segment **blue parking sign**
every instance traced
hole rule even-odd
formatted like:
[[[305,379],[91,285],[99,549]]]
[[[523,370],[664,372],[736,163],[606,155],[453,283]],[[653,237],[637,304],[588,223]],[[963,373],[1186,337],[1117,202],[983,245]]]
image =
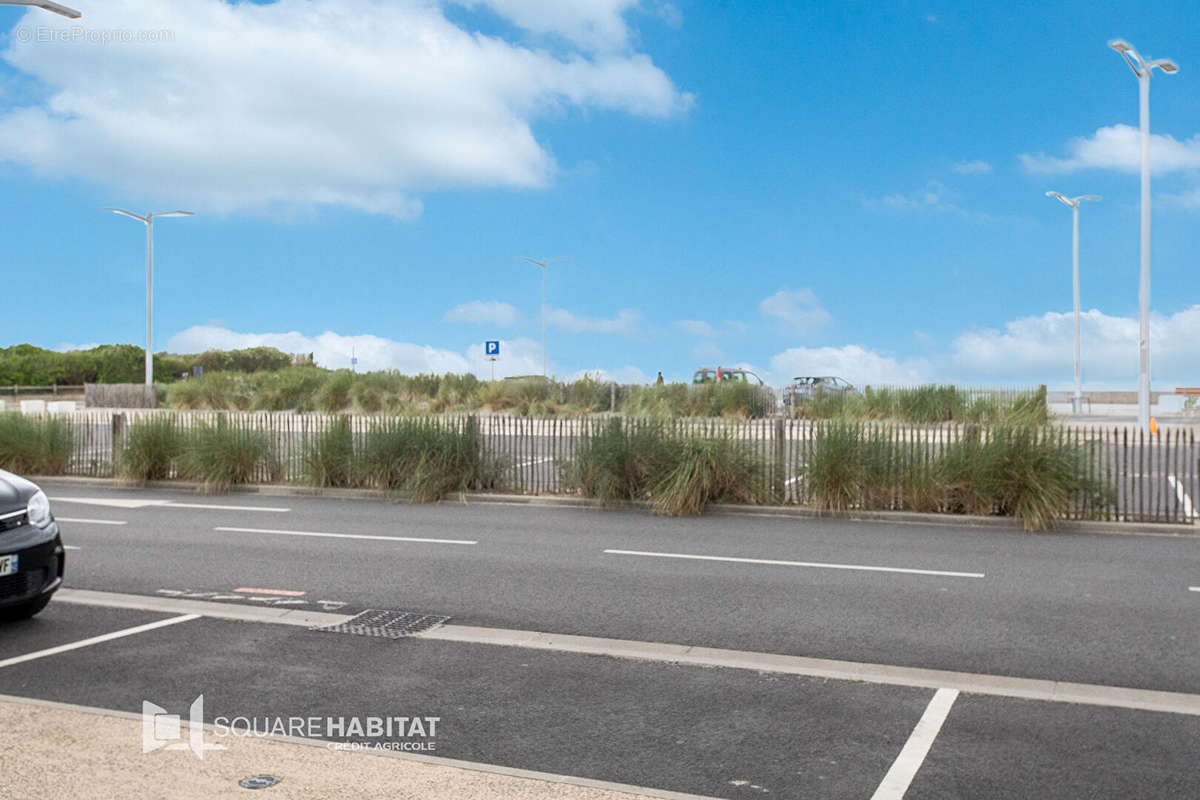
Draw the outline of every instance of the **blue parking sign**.
[[[500,356],[500,341],[485,341],[485,354],[489,356]]]

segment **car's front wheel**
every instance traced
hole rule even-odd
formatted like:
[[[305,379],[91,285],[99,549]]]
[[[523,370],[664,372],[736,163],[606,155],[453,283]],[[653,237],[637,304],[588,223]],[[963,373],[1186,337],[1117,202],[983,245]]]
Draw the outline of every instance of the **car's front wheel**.
[[[44,609],[51,599],[48,595],[37,599],[6,608],[0,610],[0,621],[7,621],[5,622],[24,620],[34,616]]]

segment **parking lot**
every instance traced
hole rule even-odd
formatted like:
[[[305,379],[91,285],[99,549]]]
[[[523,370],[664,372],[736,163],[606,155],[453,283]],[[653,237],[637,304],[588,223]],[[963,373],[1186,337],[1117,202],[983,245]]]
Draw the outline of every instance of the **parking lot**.
[[[157,767],[202,771],[207,785],[237,794],[248,771],[281,776],[277,796],[326,797],[352,791],[363,775],[392,775],[393,796],[471,796],[453,780],[515,780],[512,770],[541,774],[521,789],[556,797],[591,791],[720,797],[1183,797],[1194,791],[1200,724],[1200,672],[1194,621],[1200,610],[1200,541],[1189,538],[1026,534],[1005,531],[753,518],[664,520],[633,513],[452,505],[417,508],[308,498],[203,498],[167,492],[121,492],[48,485],[68,546],[67,589],[35,620],[5,626],[0,637],[0,695],[139,715],[147,702],[183,719],[202,694],[206,743],[230,746],[199,759],[186,748],[140,752],[141,725],[129,724],[112,780],[131,780]],[[319,777],[281,746],[244,757],[248,737],[221,736],[220,721],[242,718],[267,730],[272,719],[437,718],[434,735],[323,735],[314,738],[367,745],[354,753],[323,748]],[[383,629],[316,631],[350,622],[369,609],[450,617],[422,634],[391,639],[386,618],[374,618]],[[65,779],[98,743],[78,729],[53,760],[1,774]],[[412,772],[415,762],[438,764],[448,775],[435,786]],[[40,796],[31,785],[7,786],[8,797]],[[113,796],[111,784],[73,796]],[[431,749],[381,751],[390,742]]]

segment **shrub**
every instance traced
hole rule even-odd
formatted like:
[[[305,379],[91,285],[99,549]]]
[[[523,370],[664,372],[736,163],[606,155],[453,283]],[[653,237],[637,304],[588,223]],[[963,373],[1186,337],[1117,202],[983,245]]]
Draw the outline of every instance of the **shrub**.
[[[820,510],[844,510],[850,508],[902,508],[932,512],[1013,516],[1022,520],[1026,531],[1047,529],[1081,496],[1091,505],[1105,505],[1109,492],[1097,481],[1088,480],[1084,449],[1068,443],[1060,431],[1034,426],[997,426],[985,431],[977,426],[965,425],[958,440],[945,445],[940,452],[930,451],[928,442],[900,442],[890,432],[838,420],[818,429],[814,447],[803,469],[813,504]]]
[[[983,466],[979,481],[981,494],[993,503],[997,513],[1014,516],[1021,519],[1027,531],[1043,530],[1053,526],[1055,520],[1068,509],[1075,491],[1090,489],[1083,477],[1084,473],[1081,450],[1064,442],[1060,433],[1045,428],[1015,427],[993,429],[991,437],[981,447]]]
[[[316,409],[328,413],[337,413],[349,408],[351,401],[351,392],[355,382],[355,376],[351,371],[341,370],[327,376],[322,384],[313,397],[313,404]]]
[[[486,407],[494,411],[512,410],[520,414],[528,414],[532,407],[548,408],[551,400],[552,391],[557,396],[556,385],[540,376],[513,378],[489,383],[484,385],[480,393],[480,402]]]
[[[719,502],[759,503],[770,495],[765,465],[739,443],[728,437],[707,438],[680,434],[660,421],[613,418],[587,432],[581,437],[573,460],[564,467],[564,483],[582,495],[607,503],[623,501],[650,500],[658,513],[679,516],[699,514],[707,504]]]
[[[639,417],[668,418],[682,416],[688,403],[689,385],[681,383],[671,383],[669,384],[631,387],[628,396],[620,410],[627,415]]]
[[[366,480],[379,488],[402,492],[411,502],[433,502],[453,492],[492,488],[498,483],[499,469],[483,457],[477,421],[470,419],[460,425],[429,419],[388,418],[367,433],[362,460]]]
[[[276,411],[296,410],[302,412],[314,410],[314,397],[322,386],[328,373],[320,368],[308,366],[290,368],[272,373],[264,373],[257,375],[254,383],[256,390],[252,406],[253,410]]]
[[[653,505],[658,513],[675,516],[692,516],[700,514],[707,504],[723,502],[742,503],[759,503],[768,498],[765,465],[737,442],[728,437],[710,438],[692,436],[674,440],[670,449],[671,464],[655,486]]]
[[[305,477],[312,485],[320,487],[351,487],[359,485],[360,480],[353,433],[348,418],[342,417],[334,422],[331,427],[317,436],[314,443],[304,456],[304,465]]]
[[[817,429],[815,443],[801,473],[810,492],[812,501],[819,510],[841,511],[855,505],[859,499],[863,481],[860,457],[860,445],[862,430],[859,425],[843,422],[835,422]]]
[[[270,481],[278,480],[281,471],[269,436],[263,432],[229,425],[225,417],[219,417],[214,425],[199,421],[188,438],[180,462],[182,478],[202,482],[201,492],[212,493],[227,491],[232,485],[247,484],[262,479]]]
[[[664,474],[672,461],[666,428],[660,422],[613,419],[584,432],[577,445],[574,459],[564,468],[564,483],[584,496],[606,503],[644,499],[648,497],[654,481]]]
[[[71,430],[63,420],[50,417],[27,417],[19,413],[0,413],[0,468],[12,472],[25,475],[61,475],[67,471],[73,452],[73,440]]]
[[[131,426],[126,430],[124,446],[118,460],[117,474],[123,479],[140,483],[155,480],[165,480],[174,476],[176,464],[184,448],[185,438],[179,429],[174,416],[155,416]]]

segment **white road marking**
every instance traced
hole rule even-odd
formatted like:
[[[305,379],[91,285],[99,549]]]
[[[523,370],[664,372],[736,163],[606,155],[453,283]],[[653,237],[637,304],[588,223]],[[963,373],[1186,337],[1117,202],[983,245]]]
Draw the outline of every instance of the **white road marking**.
[[[318,600],[317,603],[322,606],[323,610],[328,611],[333,611],[343,607],[348,603],[341,601]]]
[[[105,520],[59,517],[55,517],[56,521],[72,524],[87,524],[113,526],[123,526],[128,523],[125,521]]]
[[[1185,518],[1190,519],[1194,517],[1195,513],[1192,501],[1186,492],[1183,483],[1177,480],[1176,476],[1170,474],[1167,479],[1176,492],[1184,511]]]
[[[937,690],[900,753],[870,800],[902,800],[927,755],[959,693],[956,689],[942,689]]]
[[[64,550],[71,551],[78,551],[82,549],[81,547],[75,546],[64,545]]]
[[[464,545],[476,545],[479,541],[471,540],[464,540],[366,535],[362,535],[320,532],[308,532],[284,530],[244,528],[230,527],[217,527],[213,530],[220,532],[251,533],[308,537],[320,537],[350,539],[426,543]]]
[[[278,590],[258,588],[243,587],[232,590],[237,593],[246,594],[273,595],[292,597],[298,597],[307,594],[303,591],[289,590]]]
[[[1193,587],[1188,587],[1189,591],[1194,592],[1200,592],[1200,586],[1191,586]]]
[[[167,507],[174,508],[235,511],[247,511],[277,513],[289,513],[291,508],[230,505],[202,504],[190,503],[170,502],[165,504]]]
[[[554,459],[551,457],[545,457],[547,458],[536,459],[524,462],[518,465],[518,468],[523,468],[540,464],[548,462],[552,462]]]
[[[99,636],[7,659],[0,661],[0,668],[6,667],[77,649],[129,636],[167,626],[200,618],[199,614],[186,614],[114,632]]]
[[[152,507],[160,507],[187,509],[218,510],[247,511],[277,513],[289,513],[291,508],[235,505],[226,505],[195,503],[189,503],[161,500],[96,498],[62,497],[56,496],[50,499],[56,503],[70,503],[127,509],[138,509]]]
[[[610,549],[603,551],[608,554],[710,561],[800,567],[897,573],[958,577],[983,578],[985,573],[960,572],[922,569],[814,562],[807,562],[731,557],[636,551]]]
[[[55,503],[71,503],[128,509],[135,509],[153,506],[167,505],[170,501],[160,500],[94,498],[61,497],[56,496],[50,499]]]

